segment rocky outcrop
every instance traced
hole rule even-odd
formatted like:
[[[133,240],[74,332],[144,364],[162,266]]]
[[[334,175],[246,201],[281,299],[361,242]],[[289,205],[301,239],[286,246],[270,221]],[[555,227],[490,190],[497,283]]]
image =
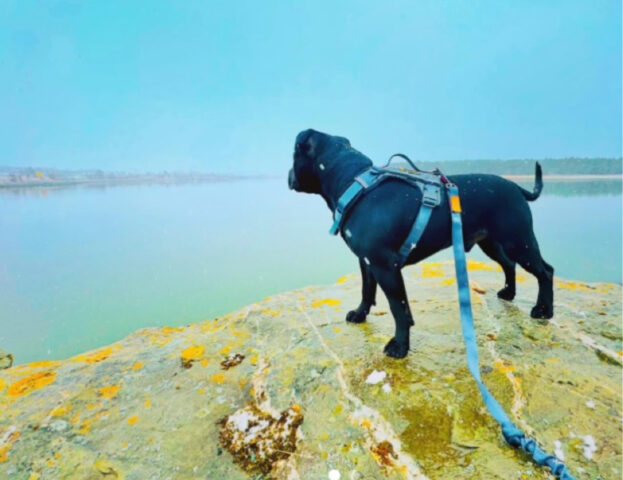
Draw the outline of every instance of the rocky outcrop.
[[[13,365],[13,361],[14,361],[13,355],[1,349],[0,350],[0,370],[4,369],[9,368]]]
[[[274,296],[229,315],[184,327],[143,329],[115,344],[62,361],[45,361],[16,366],[0,372],[0,477],[12,479],[302,479],[484,479],[549,478],[547,472],[504,443],[497,425],[486,413],[477,389],[466,368],[451,264],[425,264],[404,270],[416,324],[412,332],[412,351],[404,361],[385,357],[381,350],[393,333],[393,323],[383,296],[364,325],[345,324],[345,313],[359,302],[360,281],[356,275],[343,276],[334,285],[308,288]],[[502,274],[492,265],[470,261],[470,273],[483,380],[520,427],[536,437],[545,449],[562,457],[577,478],[621,479],[621,286],[556,280],[556,315],[548,325],[540,325],[528,316],[536,296],[536,282],[524,272],[518,275],[518,297],[513,304],[498,300],[495,292],[502,284]]]

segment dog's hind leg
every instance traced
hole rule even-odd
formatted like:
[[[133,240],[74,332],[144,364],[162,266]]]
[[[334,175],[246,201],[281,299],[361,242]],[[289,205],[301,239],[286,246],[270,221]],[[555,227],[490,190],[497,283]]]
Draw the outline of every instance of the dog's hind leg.
[[[538,279],[539,291],[536,304],[531,311],[531,317],[541,319],[550,319],[553,315],[553,283],[554,269],[542,259],[537,241],[531,228],[526,237],[525,242],[516,242],[512,245],[504,248],[510,258],[517,262],[527,271],[532,274]]]
[[[516,292],[515,263],[508,258],[501,244],[488,238],[481,241],[478,244],[482,251],[490,258],[496,262],[502,267],[505,277],[505,284],[504,288],[497,292],[497,296],[501,299],[511,301],[514,299]]]
[[[410,343],[409,336],[410,327],[414,325],[411,314],[404,284],[400,269],[394,268],[388,269],[372,265],[371,269],[377,281],[387,298],[395,321],[395,335],[385,346],[384,351],[386,355],[395,358],[404,358],[408,354]]]
[[[376,304],[375,299],[376,298],[377,282],[369,266],[361,259],[359,260],[362,279],[362,299],[360,305],[355,310],[349,311],[346,317],[346,322],[357,323],[364,323],[371,308],[371,306]]]

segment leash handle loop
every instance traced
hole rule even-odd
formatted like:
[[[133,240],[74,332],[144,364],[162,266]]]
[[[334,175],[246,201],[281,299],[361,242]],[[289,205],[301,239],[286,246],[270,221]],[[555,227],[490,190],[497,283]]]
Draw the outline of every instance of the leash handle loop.
[[[391,156],[388,160],[386,164],[383,168],[386,168],[390,166],[392,159],[396,158],[397,157],[406,160],[413,169],[418,172],[422,171],[413,163],[409,157],[404,154],[400,153],[396,153]]]

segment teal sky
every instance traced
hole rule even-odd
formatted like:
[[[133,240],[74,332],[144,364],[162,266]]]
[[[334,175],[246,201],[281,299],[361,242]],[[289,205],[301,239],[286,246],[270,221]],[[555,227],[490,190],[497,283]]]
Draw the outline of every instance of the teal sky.
[[[423,160],[621,155],[621,54],[621,1],[362,1],[153,1],[63,1],[35,2],[3,0],[0,11],[0,165],[146,171],[191,170],[223,172],[284,173],[289,167],[295,133],[309,127],[349,137],[355,146],[379,162],[397,150]]]

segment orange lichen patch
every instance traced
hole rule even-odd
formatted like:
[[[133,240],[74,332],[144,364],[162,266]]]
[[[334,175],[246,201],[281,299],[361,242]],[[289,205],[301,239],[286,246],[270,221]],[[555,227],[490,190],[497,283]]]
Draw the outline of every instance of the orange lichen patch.
[[[426,278],[435,277],[440,277],[444,275],[443,270],[440,264],[436,263],[425,263],[422,267],[422,277]]]
[[[341,329],[337,327],[334,327],[332,330],[336,333],[340,333],[341,331]]]
[[[493,364],[500,373],[504,374],[515,371],[515,367],[500,360],[498,360]]]
[[[371,427],[371,423],[370,420],[364,418],[364,419],[361,420],[361,425],[365,428],[369,428]]]
[[[79,430],[79,434],[83,435],[87,434],[90,430],[91,428],[91,424],[92,420],[90,419],[84,419],[81,424],[81,426]]]
[[[232,330],[231,333],[234,336],[238,338],[248,338],[250,335],[248,331]]]
[[[144,365],[144,363],[142,362],[135,362],[132,367],[132,370],[137,371],[142,369]]]
[[[100,362],[107,359],[113,352],[113,348],[112,346],[103,348],[93,352],[90,352],[73,357],[71,360],[75,362],[83,362],[91,364]],[[114,350],[118,350],[120,347],[117,346]]]
[[[161,333],[165,335],[169,335],[173,333],[180,332],[185,330],[185,327],[173,327],[165,326],[160,329]]]
[[[258,362],[258,357],[255,355],[251,357],[250,362],[252,365],[256,365]]]
[[[27,367],[32,368],[53,367],[60,365],[61,361],[34,361],[36,362],[31,362],[27,364]]]
[[[212,382],[222,384],[225,382],[225,377],[222,373],[218,373],[211,376],[210,379]]]
[[[449,278],[441,281],[440,285],[443,286],[447,286],[455,284],[456,282],[454,278]]]
[[[206,321],[201,324],[200,325],[200,329],[202,333],[211,333],[216,331],[220,329],[221,327],[222,326],[218,324],[219,319],[217,318],[218,319],[210,320]]]
[[[144,403],[144,406],[148,408],[151,407],[152,404],[150,399],[146,399]]]
[[[29,395],[32,391],[39,389],[48,385],[55,381],[56,377],[56,372],[52,371],[45,371],[41,372],[38,372],[21,379],[10,385],[7,391],[8,395],[13,396]]]
[[[560,288],[575,291],[591,292],[595,292],[596,288],[590,286],[579,282],[556,280],[556,286]]]
[[[5,440],[4,444],[0,446],[0,463],[6,462],[8,459],[8,453],[12,446],[12,443],[16,441],[20,436],[20,431],[12,431]]]
[[[281,310],[273,310],[269,308],[266,308],[261,311],[262,314],[275,317],[281,313]]]
[[[11,447],[11,445],[2,445],[4,446],[0,446],[0,463],[6,462],[8,459],[8,453]]]
[[[71,410],[72,410],[73,406],[72,404],[65,404],[67,405],[57,407],[53,410],[52,411],[50,415],[53,417],[56,417],[68,415]]]
[[[397,459],[398,458],[395,452],[392,444],[388,441],[384,441],[380,443],[371,447],[371,451],[377,463],[383,467],[386,467],[394,465],[392,459]]]
[[[311,306],[313,308],[318,308],[322,306],[336,306],[341,304],[341,300],[335,299],[327,298],[325,299],[321,299],[312,301]]]
[[[209,365],[209,361],[205,358],[202,358],[200,361],[200,362],[203,367],[207,367]]]
[[[138,421],[138,415],[137,417],[136,415],[129,418],[128,417],[127,423],[130,425],[135,425]]]
[[[219,350],[219,354],[223,355],[227,355],[231,349],[232,348],[231,345],[226,345]]]
[[[473,260],[474,259],[467,259],[467,267],[468,271],[474,271],[478,270],[487,271],[500,271],[503,269],[499,265],[495,264],[490,264],[486,262]]]
[[[336,280],[337,285],[338,284],[341,284],[346,282],[348,280],[349,276],[348,275],[344,275],[340,277]]]
[[[516,282],[524,282],[527,278],[528,277],[518,274],[516,274]]]
[[[203,345],[193,345],[181,351],[181,360],[183,368],[187,369],[191,367],[193,363],[201,359],[204,354],[205,348]]]
[[[94,410],[92,409],[98,408],[102,406],[102,404],[88,404],[84,407],[89,410]]]
[[[0,393],[4,390],[5,386],[6,386],[4,381],[1,377],[0,380]]]
[[[111,386],[106,386],[99,388],[98,392],[100,396],[106,399],[111,399],[115,398],[121,389],[121,387],[117,385],[109,385]]]

